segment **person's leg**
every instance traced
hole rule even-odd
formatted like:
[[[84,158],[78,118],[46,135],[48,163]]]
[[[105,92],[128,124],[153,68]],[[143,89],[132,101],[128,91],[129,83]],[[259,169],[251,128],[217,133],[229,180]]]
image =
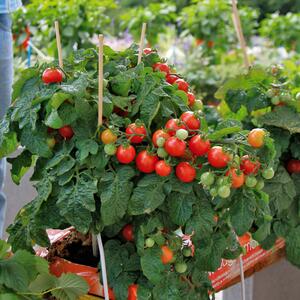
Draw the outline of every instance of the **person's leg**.
[[[13,70],[13,57],[12,42],[11,23],[11,19],[9,14],[0,14],[0,120],[4,117],[6,111],[10,103],[11,97],[12,88]],[[5,176],[5,159],[1,159],[0,162],[0,239],[3,233],[4,221],[6,209],[6,199],[3,193],[4,180]]]

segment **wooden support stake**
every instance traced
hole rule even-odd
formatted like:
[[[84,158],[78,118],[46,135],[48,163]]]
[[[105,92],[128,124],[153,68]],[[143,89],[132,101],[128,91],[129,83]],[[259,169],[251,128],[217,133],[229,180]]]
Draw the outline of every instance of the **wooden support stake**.
[[[98,38],[99,42],[98,61],[98,106],[98,126],[101,126],[103,122],[103,43],[104,37],[101,33]]]
[[[148,24],[144,23],[143,22],[141,34],[139,47],[138,58],[138,64],[141,63],[144,46],[144,44],[146,29],[146,25]]]
[[[243,32],[237,6],[236,1],[237,0],[232,0],[233,21],[234,25],[237,35],[243,54],[244,58],[244,63],[246,68],[249,69],[250,65],[249,57],[248,56],[247,51],[247,47]]]
[[[62,70],[63,68],[63,63],[62,52],[61,41],[59,27],[59,22],[57,21],[55,21],[55,28],[56,38],[58,54],[59,65]]]

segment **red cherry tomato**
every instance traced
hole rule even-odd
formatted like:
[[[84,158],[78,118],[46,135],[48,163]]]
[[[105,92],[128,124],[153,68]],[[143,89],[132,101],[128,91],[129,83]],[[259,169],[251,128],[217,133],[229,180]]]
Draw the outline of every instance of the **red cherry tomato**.
[[[133,123],[129,125],[128,126],[126,129],[126,136],[127,138],[131,143],[138,144],[142,142],[146,136],[147,133],[145,128],[142,124],[142,126],[138,126],[134,123]]]
[[[228,176],[230,177],[232,182],[231,187],[235,188],[239,188],[244,185],[245,181],[245,177],[244,173],[239,170],[235,168],[232,168],[226,172],[226,176]]]
[[[292,159],[288,162],[287,167],[288,172],[292,174],[293,173],[300,173],[300,160]]]
[[[179,180],[186,183],[191,182],[195,179],[196,175],[196,169],[192,166],[191,166],[189,162],[180,162],[176,167],[176,176],[177,176]]]
[[[200,129],[201,124],[200,120],[198,120],[193,112],[189,111],[187,111],[182,114],[180,118],[182,122],[186,125],[189,130],[196,130]]]
[[[180,78],[176,75],[172,74],[168,74],[166,77],[166,81],[170,84],[172,84],[178,79]]]
[[[124,164],[128,164],[132,162],[134,160],[136,153],[136,152],[135,148],[131,145],[120,145],[117,149],[116,156],[118,161]]]
[[[184,90],[182,91],[188,92],[189,85],[185,80],[178,78],[180,79],[178,79],[173,83],[177,85],[179,90]]]
[[[71,139],[73,137],[74,133],[72,127],[68,125],[67,125],[63,127],[62,127],[58,130],[60,135],[65,139]]]
[[[155,166],[159,159],[158,158],[156,155],[153,155],[149,153],[145,150],[143,150],[137,155],[136,159],[136,163],[137,169],[144,173],[151,173],[155,171]]]
[[[214,45],[214,41],[208,41],[207,46],[208,48],[212,48]]]
[[[203,156],[207,154],[210,149],[210,142],[211,141],[202,139],[200,135],[196,135],[192,137],[189,142],[189,148],[194,155],[199,156]]]
[[[153,135],[152,137],[152,141],[155,147],[158,147],[157,143],[157,139],[161,137],[165,139],[166,140],[171,136],[165,131],[161,129],[157,130],[156,130]]]
[[[54,83],[58,83],[62,82],[63,78],[63,74],[61,70],[53,68],[49,68],[45,69],[42,75],[42,81],[46,84]]]
[[[260,168],[260,162],[258,161],[251,161],[248,155],[244,155],[241,159],[240,168],[246,176],[251,174],[256,175],[258,171]]]
[[[122,235],[125,240],[130,242],[134,241],[134,237],[133,228],[132,224],[128,224],[124,226],[122,230]]]
[[[193,106],[195,102],[196,99],[194,94],[191,92],[187,92],[188,99],[189,105],[189,106]]]
[[[165,63],[155,63],[153,66],[153,70],[155,71],[159,71],[165,73],[165,74],[169,74],[170,73],[170,69],[168,65]]]
[[[210,164],[211,165],[216,168],[225,168],[230,160],[230,158],[229,154],[225,153],[222,148],[223,147],[217,146],[213,146],[208,152],[208,161]]]
[[[163,264],[167,264],[171,262],[172,262],[173,258],[174,255],[172,250],[167,246],[166,247],[165,245],[161,247],[162,252],[161,259],[161,260]]]
[[[143,51],[144,54],[147,55],[153,52],[154,51],[150,48],[144,48]]]
[[[170,175],[172,171],[172,167],[167,163],[163,160],[161,160],[157,162],[155,166],[155,170],[156,174],[160,176],[165,177]]]
[[[175,135],[177,130],[182,129],[186,129],[186,126],[183,124],[177,119],[171,119],[169,120],[168,120],[165,126],[166,130],[167,128],[168,133],[170,136],[174,136]]]
[[[165,151],[170,155],[174,157],[179,157],[183,155],[184,155],[186,148],[186,143],[182,140],[178,139],[178,138],[173,136],[166,140],[164,147]]]
[[[136,284],[131,284],[130,286],[129,284],[128,291],[128,296],[127,300],[136,300],[138,299],[137,296],[138,285]]]

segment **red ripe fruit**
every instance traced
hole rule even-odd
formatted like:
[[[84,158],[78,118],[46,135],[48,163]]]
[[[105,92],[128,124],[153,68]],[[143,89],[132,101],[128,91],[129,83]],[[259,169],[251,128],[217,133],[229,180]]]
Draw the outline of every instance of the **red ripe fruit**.
[[[255,175],[258,173],[258,169],[259,171],[261,165],[259,161],[254,161],[250,160],[249,156],[248,155],[244,155],[241,159],[240,168],[246,176],[251,174]]]
[[[186,111],[188,112],[184,112],[181,116],[180,119],[186,126],[189,130],[196,130],[200,129],[201,124],[200,120],[197,119],[195,115],[192,111]]]
[[[172,167],[167,163],[163,160],[161,160],[156,163],[155,168],[156,174],[160,176],[165,177],[170,175],[172,171]]]
[[[134,123],[133,123],[129,125],[128,126],[126,129],[126,136],[129,141],[134,144],[138,144],[141,143],[146,136],[147,133],[145,128],[142,124],[142,126],[138,126]]]
[[[150,173],[154,172],[156,163],[157,163],[159,159],[158,158],[156,155],[153,155],[149,153],[145,150],[143,150],[137,155],[136,159],[136,163],[137,169],[144,173]]]
[[[294,173],[299,174],[300,172],[300,160],[292,159],[288,162],[287,167],[287,169],[290,174]]]
[[[184,90],[182,91],[188,92],[189,85],[185,80],[178,78],[180,79],[178,79],[173,83],[177,85],[179,90]]]
[[[171,119],[169,120],[168,120],[165,126],[166,130],[167,128],[168,133],[170,136],[174,136],[175,135],[177,130],[182,129],[186,129],[186,126],[183,124],[177,119]]]
[[[62,82],[63,78],[63,74],[61,70],[53,68],[49,68],[45,69],[42,75],[42,81],[46,84],[54,83],[58,83]]]
[[[172,136],[174,137],[171,137],[165,142],[164,147],[165,151],[170,155],[174,157],[179,157],[185,154],[186,147],[186,143],[182,140],[178,139],[179,138]]]
[[[223,147],[217,146],[213,146],[208,152],[208,161],[210,164],[211,165],[216,168],[225,168],[230,160],[230,158],[229,154],[225,153],[222,148]]]
[[[134,237],[133,228],[132,224],[128,224],[124,226],[122,230],[122,234],[123,238],[127,241],[131,241],[130,242],[134,241]]]
[[[128,291],[128,296],[127,300],[136,300],[138,299],[137,296],[138,285],[136,284],[131,284],[130,286],[129,284]]]
[[[153,52],[154,51],[150,48],[144,48],[143,51],[144,54],[147,55]]]
[[[162,137],[163,138],[166,140],[171,136],[165,131],[161,129],[157,130],[156,130],[153,135],[152,137],[152,141],[155,147],[158,147],[157,142],[158,138]]]
[[[192,137],[189,142],[189,148],[194,155],[199,156],[203,156],[207,154],[210,149],[210,142],[211,141],[202,139],[200,135],[196,135]]]
[[[180,78],[176,75],[172,74],[168,74],[166,77],[166,81],[170,84],[172,84],[178,79]]]
[[[245,181],[245,176],[243,172],[235,168],[232,168],[226,172],[226,176],[229,176],[231,179],[231,187],[234,188],[239,188],[244,185]]]
[[[187,183],[191,182],[195,179],[196,175],[196,169],[192,166],[191,166],[189,162],[180,162],[176,167],[176,175],[180,181]]]
[[[65,139],[67,139],[67,140],[72,138],[74,134],[72,127],[68,125],[67,125],[63,127],[62,127],[58,130],[60,135]]]
[[[165,74],[169,74],[170,73],[170,69],[168,65],[164,63],[155,63],[153,66],[153,70],[155,71],[159,71],[165,73]]]
[[[189,106],[193,106],[195,102],[196,99],[194,94],[191,92],[187,92],[188,99],[189,105]]]
[[[117,149],[116,155],[117,159],[120,163],[127,164],[131,163],[134,159],[136,154],[136,152],[135,148],[131,145],[120,145]]]

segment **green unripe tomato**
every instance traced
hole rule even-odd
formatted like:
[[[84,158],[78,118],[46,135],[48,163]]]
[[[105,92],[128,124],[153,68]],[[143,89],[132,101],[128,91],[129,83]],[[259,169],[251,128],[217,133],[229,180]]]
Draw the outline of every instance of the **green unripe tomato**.
[[[181,274],[186,272],[187,268],[187,264],[183,262],[181,263],[177,263],[175,264],[175,268],[176,272],[180,273]]]
[[[226,185],[228,178],[227,176],[227,178],[223,177],[219,177],[217,180],[217,185],[220,186]]]
[[[201,179],[200,180],[202,184],[206,186],[210,186],[214,183],[215,179],[214,173],[213,175],[211,172],[206,172],[201,175]]]
[[[188,135],[188,131],[184,129],[180,129],[176,131],[176,137],[180,139],[180,140],[184,140],[187,139]]]
[[[163,147],[165,143],[166,139],[162,137],[159,137],[156,142],[158,146],[159,147]]]
[[[272,104],[274,105],[278,105],[280,102],[280,97],[278,96],[274,96],[271,100]]]
[[[56,143],[56,141],[54,137],[50,138],[47,138],[47,143],[48,147],[52,149],[52,147],[53,149]]]
[[[246,180],[245,184],[246,182],[246,186],[251,188],[255,187],[257,183],[257,179],[255,177],[251,176],[247,176]]]
[[[117,150],[117,146],[116,148],[115,144],[106,144],[104,147],[104,151],[107,155],[111,156],[115,155],[115,154]]]
[[[192,255],[192,251],[191,248],[184,248],[182,251],[183,256],[188,257],[190,257]]]
[[[255,186],[256,189],[258,190],[262,190],[264,187],[264,182],[261,178],[261,180],[258,180],[256,185]]]
[[[262,176],[266,179],[270,179],[274,177],[274,172],[273,168],[268,168],[266,169],[262,172]]]
[[[152,238],[147,238],[145,241],[145,246],[148,248],[152,248],[154,246],[155,242]]]
[[[222,185],[224,186],[220,186],[218,189],[218,195],[222,198],[228,198],[230,195],[230,187],[226,185]]]
[[[214,197],[218,196],[218,189],[216,188],[211,188],[210,190],[210,194],[213,198]]]
[[[168,157],[168,153],[166,152],[164,148],[158,148],[157,150],[157,154],[160,158],[164,158]]]

